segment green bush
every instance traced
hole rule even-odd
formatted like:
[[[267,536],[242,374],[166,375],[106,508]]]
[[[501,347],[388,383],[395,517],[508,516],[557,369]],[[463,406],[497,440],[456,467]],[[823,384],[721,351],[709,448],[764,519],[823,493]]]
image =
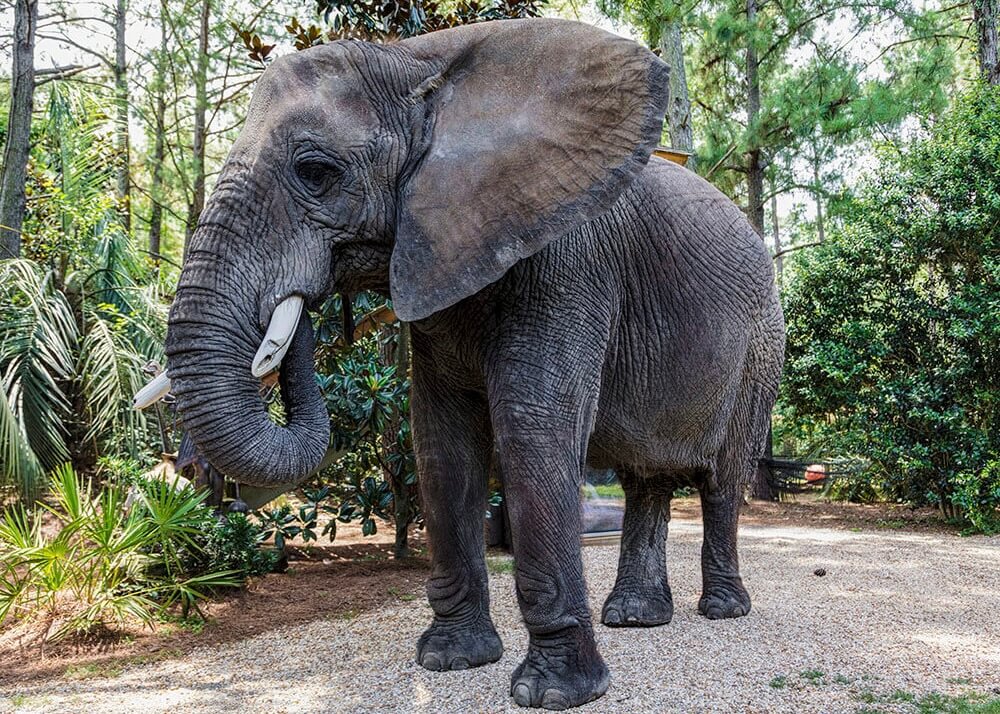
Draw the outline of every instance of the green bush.
[[[962,473],[953,478],[954,491],[950,497],[953,504],[959,508],[962,516],[978,531],[989,534],[1000,534],[1000,461],[994,460],[981,470]]]
[[[100,627],[115,627],[134,620],[150,624],[176,604],[186,612],[217,589],[241,585],[245,571],[241,558],[206,550],[205,522],[212,512],[203,505],[205,494],[160,483],[141,490],[133,507],[126,508],[126,489],[110,486],[91,496],[91,483],[81,479],[66,465],[51,475],[50,503],[29,512],[21,505],[8,510],[0,518],[0,625],[12,620],[38,620],[44,624],[44,637],[52,639],[91,632]],[[49,516],[56,527],[42,526]]]
[[[263,575],[273,571],[279,558],[277,551],[260,547],[265,538],[262,528],[248,519],[246,515],[241,513],[230,513],[223,517],[215,520],[204,537],[203,549],[206,559],[203,567],[207,571],[215,571],[230,570],[239,573],[243,578]]]
[[[983,84],[956,101],[954,109],[904,152],[889,148],[881,153],[882,165],[849,206],[843,226],[825,244],[795,259],[783,293],[788,332],[787,363],[777,427],[778,437],[821,441],[824,454],[859,458],[868,464],[868,488],[856,483],[846,490],[864,498],[879,495],[916,505],[936,505],[946,514],[966,518],[974,528],[987,529],[995,511],[995,468],[986,466],[1000,457],[1000,90]]]
[[[328,345],[319,349],[317,364],[318,378],[331,418],[331,447],[343,454],[316,481],[317,488],[329,487],[331,498],[339,498],[339,505],[326,530],[333,539],[337,522],[359,522],[365,535],[376,534],[379,520],[394,524],[396,535],[395,552],[398,558],[408,554],[407,529],[410,524],[422,525],[409,415],[409,360],[408,329],[398,323],[382,324],[349,347],[344,347],[342,334],[339,346],[334,346],[334,336],[339,335],[340,303],[331,299],[321,310],[317,324],[317,333],[326,337]],[[358,324],[378,324],[374,317],[385,309],[385,301],[363,293],[354,299],[355,313],[368,312]],[[309,532],[308,519],[299,518],[304,535]],[[330,513],[330,505],[322,508]]]
[[[277,507],[256,512],[255,516],[260,525],[260,542],[265,542],[273,538],[274,546],[279,550],[284,549],[287,540],[299,537],[306,543],[318,540],[317,531],[319,514],[325,513],[337,516],[339,509],[324,502],[332,496],[332,489],[329,485],[318,488],[307,488],[301,489],[305,498],[305,503],[299,507],[298,512],[294,513],[291,505],[285,503]],[[336,534],[336,518],[331,518],[321,531],[320,535],[327,535],[332,543]]]

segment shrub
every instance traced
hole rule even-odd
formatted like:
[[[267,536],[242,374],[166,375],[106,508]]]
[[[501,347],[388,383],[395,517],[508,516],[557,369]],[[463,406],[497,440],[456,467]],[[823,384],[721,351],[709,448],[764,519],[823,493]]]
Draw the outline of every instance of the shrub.
[[[409,416],[409,359],[408,330],[397,323],[371,328],[391,313],[385,305],[362,295],[355,300],[354,306],[369,310],[359,323],[370,333],[347,349],[319,351],[318,378],[331,418],[331,446],[344,454],[321,475],[318,486],[330,485],[341,501],[331,528],[338,522],[358,521],[365,535],[376,534],[379,520],[393,522],[396,532],[395,555],[400,558],[408,554],[407,529],[410,524],[422,525]],[[319,319],[318,334],[331,334],[332,317],[339,317],[339,303],[330,302],[324,308]]]
[[[784,293],[788,335],[786,375],[782,385],[783,434],[807,434],[826,439],[828,452],[865,459],[874,491],[914,505],[936,505],[947,515],[964,516],[975,528],[983,528],[994,511],[995,471],[986,466],[1000,455],[1000,254],[1000,88],[981,85],[957,101],[951,113],[902,154],[884,150],[881,167],[848,207],[844,228],[813,252],[797,257]]]
[[[185,612],[216,589],[241,585],[243,579],[238,568],[219,570],[200,567],[199,563],[216,563],[200,543],[208,509],[203,505],[204,495],[189,488],[177,491],[167,484],[157,484],[143,490],[138,507],[125,509],[125,489],[108,487],[91,497],[91,483],[82,481],[67,465],[56,470],[51,477],[51,503],[29,513],[22,505],[6,511],[0,519],[0,621],[40,619],[44,637],[51,639],[92,632],[99,627],[116,627],[134,619],[149,624],[171,607],[179,604]],[[42,530],[46,514],[55,520],[56,529],[51,535]]]
[[[205,535],[203,548],[206,559],[203,566],[206,571],[220,571],[229,570],[237,572],[244,578],[263,575],[273,571],[279,559],[278,553],[273,550],[265,550],[260,547],[266,537],[261,527],[249,520],[244,513],[229,513],[224,518],[216,519]]]
[[[953,480],[954,491],[951,496],[951,501],[961,510],[961,514],[971,525],[974,529],[987,534],[1000,534],[1000,460],[992,460],[984,469],[959,474]]]

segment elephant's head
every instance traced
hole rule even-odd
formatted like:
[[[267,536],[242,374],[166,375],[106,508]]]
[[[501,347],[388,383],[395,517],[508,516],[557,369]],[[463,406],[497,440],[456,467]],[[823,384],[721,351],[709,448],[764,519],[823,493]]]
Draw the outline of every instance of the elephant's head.
[[[313,374],[311,330],[305,318],[295,327],[297,297],[314,306],[332,291],[376,290],[388,293],[401,320],[416,321],[455,303],[494,282],[515,263],[608,208],[641,169],[660,136],[667,87],[666,66],[639,45],[582,24],[555,20],[523,20],[488,23],[449,30],[384,46],[348,41],[327,44],[276,60],[259,80],[244,129],[233,147],[191,241],[170,319],[167,343],[168,370],[184,425],[211,462],[234,479],[261,486],[300,481],[321,459],[328,444],[329,422]],[[288,423],[276,426],[268,417],[253,370],[260,373],[261,345],[267,333],[292,336],[281,373]]]

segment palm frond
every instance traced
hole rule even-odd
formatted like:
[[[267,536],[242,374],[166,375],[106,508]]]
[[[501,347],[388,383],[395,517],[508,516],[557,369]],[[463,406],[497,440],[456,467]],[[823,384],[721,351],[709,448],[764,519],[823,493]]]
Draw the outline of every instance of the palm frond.
[[[31,491],[41,484],[43,471],[68,460],[65,423],[70,414],[70,402],[64,388],[73,380],[77,330],[71,308],[64,294],[53,287],[53,274],[28,260],[5,261],[0,269],[0,317],[0,379],[3,389],[3,404],[0,408],[0,428],[7,437],[4,450],[3,481],[18,483],[20,488]]]
[[[9,405],[6,395],[7,387],[0,376],[0,485],[11,484],[15,486],[25,500],[32,500],[41,492],[45,476],[45,472],[35,456],[16,416]]]
[[[121,327],[117,328],[94,311],[87,311],[88,329],[81,343],[79,370],[81,389],[89,413],[90,427],[87,434],[88,439],[114,432],[122,433],[145,429],[145,420],[141,412],[134,411],[131,406],[131,398],[149,378],[141,369],[147,361],[147,357],[135,351]]]

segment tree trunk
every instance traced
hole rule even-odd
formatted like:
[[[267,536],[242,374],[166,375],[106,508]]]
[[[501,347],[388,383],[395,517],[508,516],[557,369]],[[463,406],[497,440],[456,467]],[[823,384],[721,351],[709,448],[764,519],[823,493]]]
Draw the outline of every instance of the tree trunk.
[[[408,545],[408,528],[414,517],[411,506],[410,487],[401,479],[396,479],[400,482],[394,490],[394,498],[395,510],[394,514],[395,524],[394,558],[399,559],[409,557],[410,551]],[[398,378],[405,380],[409,372],[410,354],[410,329],[408,324],[400,322],[396,346],[395,359],[396,373]],[[400,418],[406,418],[401,413]]]
[[[410,553],[408,545],[408,528],[413,517],[410,499],[410,488],[405,482],[403,474],[397,474],[388,468],[384,468],[384,475],[390,486],[393,497],[393,518],[395,531],[394,558],[399,559],[409,557]],[[405,379],[409,370],[409,326],[404,323],[385,324],[381,329],[380,360],[384,366],[395,365],[397,378]],[[396,410],[384,433],[379,435],[379,447],[385,456],[398,451],[397,435],[404,415]]]
[[[150,217],[149,240],[149,251],[155,265],[159,266],[160,262],[163,215],[163,166],[165,154],[166,69],[168,43],[168,22],[167,15],[168,9],[166,1],[161,0],[161,25],[160,53],[157,59],[155,83],[156,101],[154,113],[155,134],[151,188],[150,193],[152,203]]]
[[[15,0],[14,24],[12,54],[12,78],[7,141],[4,151],[2,175],[0,175],[0,259],[20,256],[21,234],[26,208],[25,188],[30,147],[30,136],[34,89],[34,48],[38,9],[37,0]]]
[[[771,213],[772,229],[773,247],[775,256],[775,270],[776,282],[780,287],[783,267],[783,258],[780,254],[782,249],[781,242],[777,209],[777,195],[772,184],[771,191]]]
[[[818,149],[814,145],[812,158],[813,180],[813,191],[816,204],[816,218],[817,238],[820,243],[825,242],[825,230],[822,200],[822,191],[820,181],[820,158]]]
[[[129,111],[129,99],[127,69],[126,40],[127,0],[117,0],[115,15],[115,59],[113,69],[115,88],[116,117],[117,189],[118,209],[124,230],[131,231]]]
[[[754,229],[763,240],[764,232],[764,206],[763,195],[764,173],[761,150],[758,145],[757,122],[760,109],[759,61],[756,45],[756,30],[757,0],[747,0],[748,40],[747,44],[746,77],[748,96],[747,102],[748,158],[748,197],[747,216]],[[757,468],[752,492],[755,497],[774,501],[776,496],[771,487],[769,478],[770,468],[760,462]],[[764,459],[773,457],[772,444],[772,430],[769,422]]]
[[[749,32],[748,37],[746,67],[746,79],[748,91],[747,108],[747,127],[749,140],[748,159],[748,196],[747,215],[750,222],[759,235],[764,235],[763,177],[762,152],[757,145],[756,124],[760,110],[760,89],[758,71],[758,58],[756,44],[756,28],[757,0],[747,0],[747,17]]]
[[[973,17],[977,30],[979,67],[984,78],[990,85],[1000,85],[1000,39],[998,32],[998,24],[1000,24],[1000,0],[973,0]]]
[[[195,105],[193,146],[194,174],[192,183],[193,191],[192,199],[188,210],[184,256],[186,257],[190,238],[193,234],[205,204],[206,182],[205,153],[206,133],[208,52],[211,6],[211,0],[203,0],[201,9],[198,52],[195,77]]]
[[[672,148],[691,153],[686,167],[694,171],[696,167],[691,120],[691,106],[686,75],[680,20],[663,21],[660,28],[660,45],[661,59],[668,64],[670,71],[669,101],[667,111],[667,119]]]

